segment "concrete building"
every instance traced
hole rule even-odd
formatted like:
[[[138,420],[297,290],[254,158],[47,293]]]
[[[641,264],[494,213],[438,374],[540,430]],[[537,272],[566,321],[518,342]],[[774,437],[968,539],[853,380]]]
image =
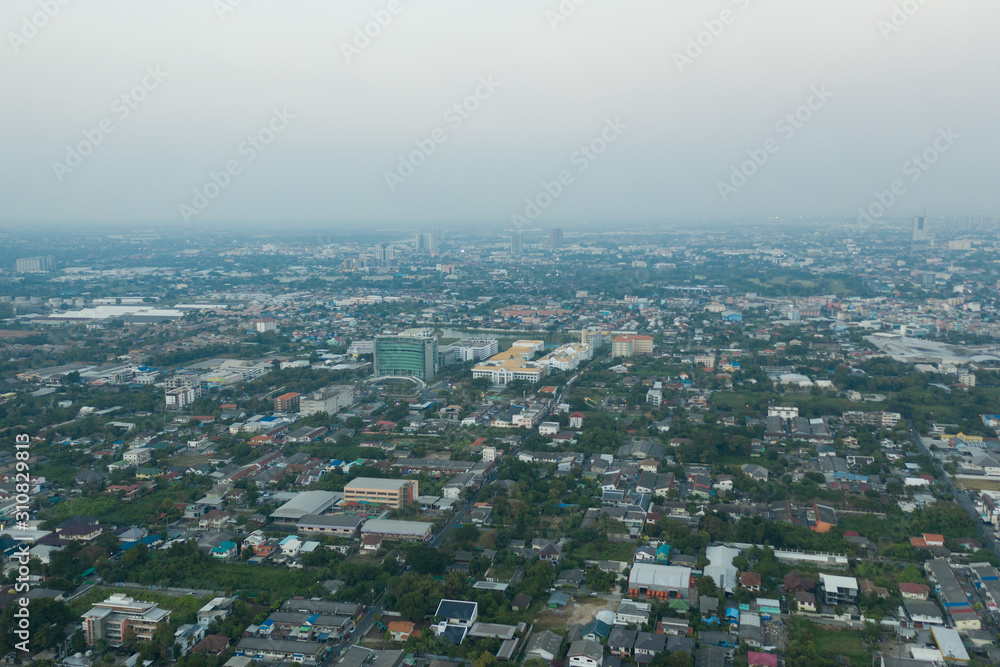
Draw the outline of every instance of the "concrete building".
[[[296,524],[296,531],[303,534],[321,534],[339,537],[352,538],[356,536],[364,520],[355,516],[341,515],[305,515]]]
[[[538,363],[543,365],[552,370],[571,371],[576,369],[583,362],[593,358],[593,347],[584,343],[570,343],[561,346],[538,360]]]
[[[142,447],[138,448],[132,449],[124,453],[123,460],[129,465],[138,467],[143,465],[151,460],[151,451],[149,448]]]
[[[55,261],[53,256],[42,256],[38,257],[17,258],[15,262],[15,271],[18,273],[31,273],[48,272],[55,269]]]
[[[327,387],[300,397],[299,402],[299,415],[304,416],[320,413],[325,413],[329,415],[334,415],[343,410],[350,407],[354,402],[354,388],[345,384]]]
[[[467,338],[458,341],[452,345],[459,361],[464,362],[486,359],[498,353],[498,342],[496,339],[480,338]]]
[[[417,480],[368,478],[356,478],[348,483],[344,489],[344,503],[349,503],[390,507],[394,509],[403,509],[416,501],[418,494],[418,484]]]
[[[272,318],[265,318],[254,321],[254,327],[256,332],[260,333],[273,332],[277,331],[277,322]]]
[[[194,388],[188,387],[181,387],[174,389],[167,389],[165,392],[165,408],[169,410],[180,410],[194,402],[197,397],[197,392]]]
[[[428,382],[432,380],[437,370],[438,354],[438,345],[436,337],[430,336],[375,336],[374,373],[376,377],[386,377],[391,376],[412,377]]]
[[[623,335],[612,338],[612,357],[629,357],[652,354],[653,350],[653,339],[651,336],[639,335]]]
[[[822,603],[828,606],[834,606],[846,604],[853,605],[857,603],[859,595],[859,587],[857,579],[853,577],[839,576],[820,573],[818,582]]]
[[[274,399],[274,410],[277,412],[295,412],[299,410],[300,394],[295,392],[289,392],[279,396]]]
[[[158,608],[158,604],[140,601],[124,595],[116,594],[95,605],[81,617],[87,645],[92,647],[97,640],[103,640],[115,647],[119,647],[128,635],[133,634],[138,641],[145,642],[151,641],[154,633],[160,625],[169,622],[170,611]]]

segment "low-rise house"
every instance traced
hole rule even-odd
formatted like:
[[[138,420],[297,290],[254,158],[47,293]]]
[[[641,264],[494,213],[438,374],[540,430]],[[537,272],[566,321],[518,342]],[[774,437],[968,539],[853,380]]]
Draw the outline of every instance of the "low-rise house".
[[[279,663],[287,661],[296,662],[306,665],[318,664],[330,649],[327,644],[313,641],[301,641],[278,639],[248,637],[240,640],[237,644],[235,650],[235,656],[252,658],[254,661]]]
[[[635,644],[637,633],[623,626],[615,625],[610,632],[608,639],[608,648],[613,655],[623,658],[631,658]]]
[[[903,582],[899,584],[900,596],[905,600],[909,599],[914,600],[928,600],[929,596],[930,588],[923,584]]]
[[[560,655],[563,642],[563,639],[558,635],[550,631],[546,630],[534,634],[526,647],[525,659],[539,659],[550,663],[556,660]]]
[[[229,561],[237,557],[237,546],[235,542],[229,541],[225,541],[210,550],[213,558]]]
[[[797,590],[793,595],[797,605],[798,611],[808,613],[815,613],[817,610],[815,594],[801,590]]]
[[[567,659],[569,667],[602,667],[604,655],[602,645],[597,642],[584,639],[579,639],[572,643],[567,653]]]
[[[414,632],[414,623],[407,621],[391,621],[388,625],[387,630],[390,636],[393,641],[407,641]]]
[[[923,600],[904,600],[903,604],[908,616],[913,624],[930,625],[945,625],[945,618],[939,607],[932,602]]]
[[[753,572],[747,571],[740,574],[740,583],[742,587],[754,592],[760,592],[762,583],[760,574]]]
[[[639,632],[636,637],[633,649],[633,654],[636,661],[641,664],[649,664],[655,656],[665,650],[667,638],[663,635],[645,632]]]

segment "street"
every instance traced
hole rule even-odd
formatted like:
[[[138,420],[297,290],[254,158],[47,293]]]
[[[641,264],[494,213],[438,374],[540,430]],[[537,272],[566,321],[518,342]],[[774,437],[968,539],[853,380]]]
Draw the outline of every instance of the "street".
[[[950,477],[945,472],[940,463],[923,443],[922,439],[911,426],[909,430],[911,437],[921,454],[929,457],[933,462],[939,476],[948,486],[957,503],[971,515],[984,548],[988,550],[1000,558],[1000,548],[994,535],[983,522],[978,512],[966,493],[957,489]]]

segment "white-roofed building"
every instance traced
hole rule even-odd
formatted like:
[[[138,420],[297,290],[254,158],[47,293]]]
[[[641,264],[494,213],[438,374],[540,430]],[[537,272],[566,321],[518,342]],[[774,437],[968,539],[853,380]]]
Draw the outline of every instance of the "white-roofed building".
[[[633,566],[629,576],[629,597],[642,597],[662,599],[674,598],[686,599],[690,598],[691,576],[691,569],[687,567],[658,565],[646,563],[641,563]]]
[[[856,578],[820,573],[819,578],[819,583],[822,593],[822,603],[829,606],[835,606],[843,604],[856,604],[859,596],[859,586]]]
[[[344,496],[340,493],[324,491],[303,491],[271,513],[270,517],[278,523],[294,524],[304,517],[311,514],[321,514]]]
[[[737,574],[737,568],[733,565],[733,561],[740,551],[734,548],[722,546],[709,546],[706,551],[706,556],[710,562],[703,570],[704,576],[711,576],[719,589],[731,594],[735,589],[738,583]]]

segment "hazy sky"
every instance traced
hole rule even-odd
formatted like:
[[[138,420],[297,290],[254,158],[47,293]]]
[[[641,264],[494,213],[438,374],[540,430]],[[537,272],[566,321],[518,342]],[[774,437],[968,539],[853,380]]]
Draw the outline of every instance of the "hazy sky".
[[[0,5],[0,92],[0,228],[43,222],[210,224],[240,222],[287,224],[462,223],[497,229],[512,228],[512,214],[523,215],[533,226],[778,216],[856,216],[897,184],[886,215],[998,213],[1000,54],[996,39],[1000,4],[992,0],[230,0],[4,0]]]

